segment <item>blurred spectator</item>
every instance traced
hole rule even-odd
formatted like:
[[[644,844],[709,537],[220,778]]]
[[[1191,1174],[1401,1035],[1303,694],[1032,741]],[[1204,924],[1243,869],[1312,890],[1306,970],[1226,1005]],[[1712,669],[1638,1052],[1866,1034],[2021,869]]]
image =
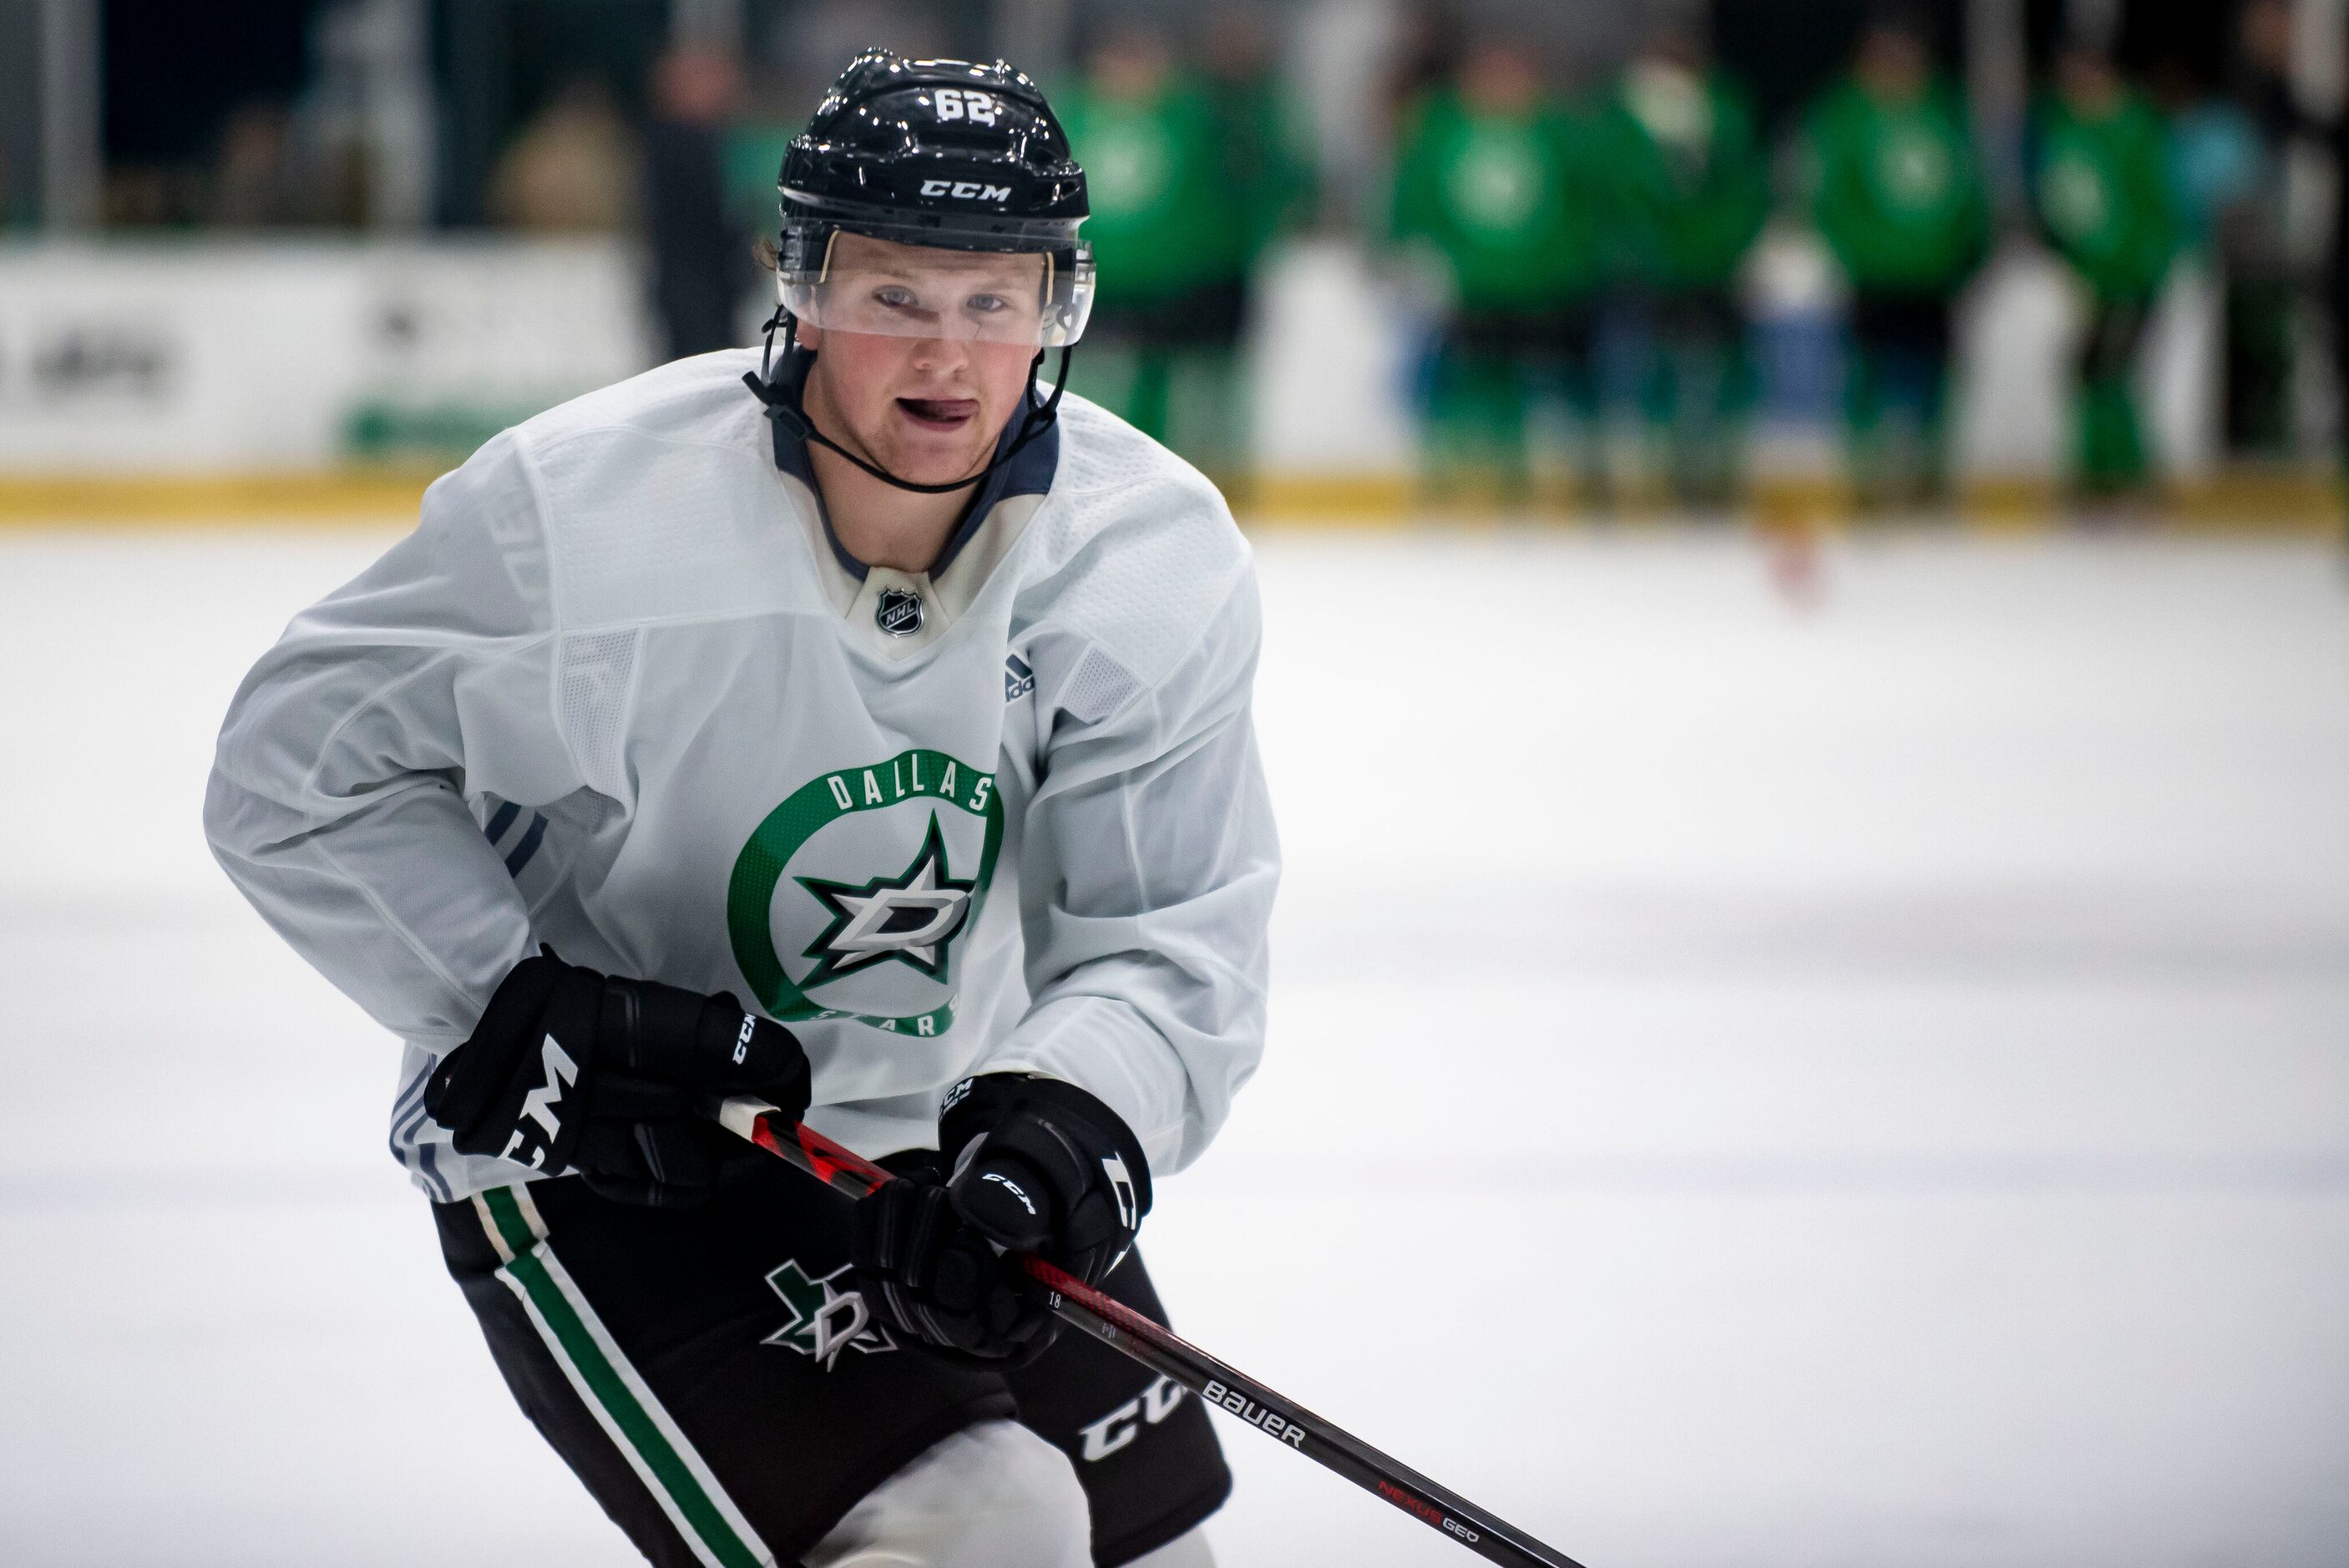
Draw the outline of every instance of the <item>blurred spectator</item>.
[[[2266,107],[2272,119],[2313,141],[2327,152],[2341,188],[2332,206],[2332,228],[2327,245],[2322,286],[2335,378],[2337,456],[2345,476],[2349,476],[2349,112],[2325,117],[2307,114],[2282,87],[2289,46],[2289,38],[2267,40],[2271,53],[2263,60],[2259,54],[2260,40],[2250,38],[2255,64],[2266,65],[2280,87]],[[2343,71],[2349,72],[2349,38],[2344,38]]]
[[[1223,164],[1241,206],[1245,232],[1244,251],[1250,265],[1277,234],[1310,221],[1316,181],[1300,128],[1301,115],[1278,71],[1270,36],[1259,16],[1251,11],[1224,10],[1209,22],[1205,39],[1206,80],[1219,129]]]
[[[634,136],[600,80],[580,77],[566,83],[501,157],[491,176],[489,207],[494,220],[506,226],[543,234],[623,232],[636,228],[640,207],[638,153]]]
[[[1659,433],[1676,498],[1685,505],[1720,507],[1733,499],[1741,469],[1740,421],[1749,402],[1752,379],[1743,311],[1735,291],[1740,269],[1769,214],[1768,173],[1752,108],[1742,92],[1713,67],[1707,51],[1692,34],[1674,27],[1655,33],[1606,95],[1598,122],[1597,163],[1607,183],[1629,288],[1647,321],[1651,352],[1643,391],[1651,428]]]
[[[212,185],[210,221],[218,225],[234,228],[271,228],[300,223],[309,215],[291,153],[289,119],[283,108],[272,103],[252,103],[236,109],[222,130]]]
[[[2147,449],[2132,384],[2143,334],[2177,246],[2166,129],[2150,101],[2125,83],[2107,53],[2073,44],[2059,57],[2054,91],[2037,107],[2031,129],[2028,163],[2034,214],[2049,243],[2069,264],[2089,295],[2090,320],[2079,356],[2075,420],[2077,481],[2083,494],[2093,499],[2115,498],[2143,486],[2150,470]]]
[[[2199,246],[2214,261],[2222,290],[2223,422],[2227,449],[2233,454],[2274,459],[2290,457],[2293,447],[2294,324],[2301,299],[2287,212],[2286,154],[2297,124],[2289,80],[2293,28],[2292,10],[2280,0],[2251,0],[2239,21],[2240,56],[2227,97],[2204,91],[2178,103],[2176,92],[2162,98],[2170,125],[2173,165],[2188,177],[2176,183],[2181,242]]]
[[[208,222],[236,227],[298,227],[354,230],[367,228],[375,210],[378,181],[374,151],[347,121],[311,111],[311,106],[299,105],[290,113],[263,104],[238,110],[224,129],[219,159],[209,191]]]
[[[730,56],[710,47],[685,45],[658,60],[653,75],[652,116],[645,138],[644,204],[654,306],[665,336],[667,357],[677,358],[732,346],[738,340],[737,311],[753,275],[747,259],[747,240],[730,212],[723,178],[726,129],[740,88],[738,69]]]
[[[1863,509],[1936,500],[1946,492],[1946,418],[1954,301],[1987,254],[1990,229],[1983,176],[1964,101],[1954,85],[1936,73],[1923,23],[1893,11],[1879,17],[1863,36],[1851,75],[1812,109],[1803,137],[1811,218],[1847,277],[1852,294],[1845,403],[1856,491]]]
[[[1453,85],[1466,48],[1465,32],[1457,15],[1446,5],[1416,5],[1405,7],[1397,21],[1398,34],[1389,53],[1389,64],[1381,81],[1381,105],[1390,139],[1399,143],[1403,129],[1429,96]]]
[[[2171,190],[2180,247],[2199,250],[2211,267],[2221,298],[2222,417],[2226,449],[2232,454],[2275,458],[2289,456],[2292,442],[2293,319],[2299,302],[2286,212],[2285,152],[2296,125],[2287,77],[2292,24],[2290,8],[2279,0],[2251,0],[2240,20],[2240,52],[2225,94],[2213,90],[2207,77],[2215,62],[2162,61],[2152,76],[2153,95],[2169,126]]]
[[[1497,484],[1504,499],[1521,497],[1528,480],[1525,434],[1528,397],[1537,380],[1558,379],[1582,433],[1585,485],[1598,497],[1604,490],[1593,360],[1598,292],[1603,281],[1603,214],[1588,145],[1590,132],[1547,95],[1532,49],[1519,41],[1487,38],[1467,52],[1452,84],[1429,92],[1404,119],[1394,179],[1390,228],[1398,242],[1431,253],[1449,291],[1449,309],[1429,387],[1427,448],[1430,487],[1441,494],[1463,482]]]
[[[1103,36],[1089,55],[1084,77],[1055,104],[1086,175],[1092,213],[1084,231],[1095,252],[1100,283],[1086,351],[1076,359],[1076,386],[1219,477],[1230,478],[1238,461],[1234,383],[1236,350],[1246,307],[1245,278],[1252,242],[1251,188],[1235,182],[1226,162],[1225,128],[1203,83],[1176,66],[1165,37],[1146,26],[1123,25]],[[1193,383],[1196,395],[1177,399],[1178,383]]]
[[[2228,232],[2240,226],[2250,204],[2264,201],[2277,171],[2260,122],[2241,100],[2212,91],[2185,61],[2166,59],[2150,75],[2151,90],[2170,127],[2170,181],[2182,247],[2209,247],[2215,254],[2225,245]]]

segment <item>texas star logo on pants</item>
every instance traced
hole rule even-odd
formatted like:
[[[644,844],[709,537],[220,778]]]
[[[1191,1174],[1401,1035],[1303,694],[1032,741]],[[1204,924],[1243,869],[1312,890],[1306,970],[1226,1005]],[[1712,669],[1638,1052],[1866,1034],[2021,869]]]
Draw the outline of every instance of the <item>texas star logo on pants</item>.
[[[874,1323],[861,1292],[842,1289],[834,1283],[849,1271],[845,1264],[822,1278],[812,1279],[795,1258],[771,1271],[766,1279],[791,1315],[785,1326],[766,1337],[762,1344],[781,1346],[814,1359],[832,1371],[841,1352],[852,1346],[861,1353],[875,1354],[898,1348],[886,1327]]]

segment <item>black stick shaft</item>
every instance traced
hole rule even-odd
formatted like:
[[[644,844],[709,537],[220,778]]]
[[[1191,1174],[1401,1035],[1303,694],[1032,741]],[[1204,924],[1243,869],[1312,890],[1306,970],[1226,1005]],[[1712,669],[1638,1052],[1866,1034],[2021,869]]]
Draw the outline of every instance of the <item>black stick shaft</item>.
[[[1174,1381],[1495,1563],[1523,1568],[1581,1568],[1572,1560],[1437,1484],[1043,1260],[1022,1256],[1022,1269],[1046,1291],[1050,1305],[1059,1318]],[[802,1124],[789,1123],[775,1108],[748,1098],[726,1100],[718,1118],[725,1127],[848,1195],[859,1198],[891,1178],[887,1171]]]

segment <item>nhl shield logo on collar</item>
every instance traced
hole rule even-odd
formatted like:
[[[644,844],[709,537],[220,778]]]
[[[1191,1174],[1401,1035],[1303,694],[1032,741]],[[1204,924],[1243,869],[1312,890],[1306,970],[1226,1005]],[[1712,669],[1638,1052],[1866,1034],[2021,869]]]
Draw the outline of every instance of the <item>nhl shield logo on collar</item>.
[[[910,636],[919,632],[923,619],[923,602],[916,593],[901,588],[888,588],[880,594],[875,614],[876,624],[885,633],[894,636]]]

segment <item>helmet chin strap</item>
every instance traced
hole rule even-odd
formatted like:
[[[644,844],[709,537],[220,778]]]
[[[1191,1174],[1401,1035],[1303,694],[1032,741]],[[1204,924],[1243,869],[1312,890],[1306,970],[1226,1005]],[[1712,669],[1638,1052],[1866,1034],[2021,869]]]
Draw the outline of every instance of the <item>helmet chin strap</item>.
[[[765,337],[761,371],[744,375],[745,384],[764,407],[766,418],[783,426],[804,443],[823,447],[872,477],[898,489],[917,494],[946,494],[976,485],[1009,461],[1052,424],[1067,377],[1071,346],[1063,344],[1054,391],[1040,406],[1035,399],[1037,374],[1045,355],[1040,347],[1030,366],[1021,404],[1026,412],[1019,434],[1007,449],[970,477],[944,483],[920,483],[903,479],[863,457],[850,451],[816,428],[803,408],[772,385],[771,371],[776,331],[784,331],[786,354],[796,348],[796,320],[781,306],[764,325]]]

